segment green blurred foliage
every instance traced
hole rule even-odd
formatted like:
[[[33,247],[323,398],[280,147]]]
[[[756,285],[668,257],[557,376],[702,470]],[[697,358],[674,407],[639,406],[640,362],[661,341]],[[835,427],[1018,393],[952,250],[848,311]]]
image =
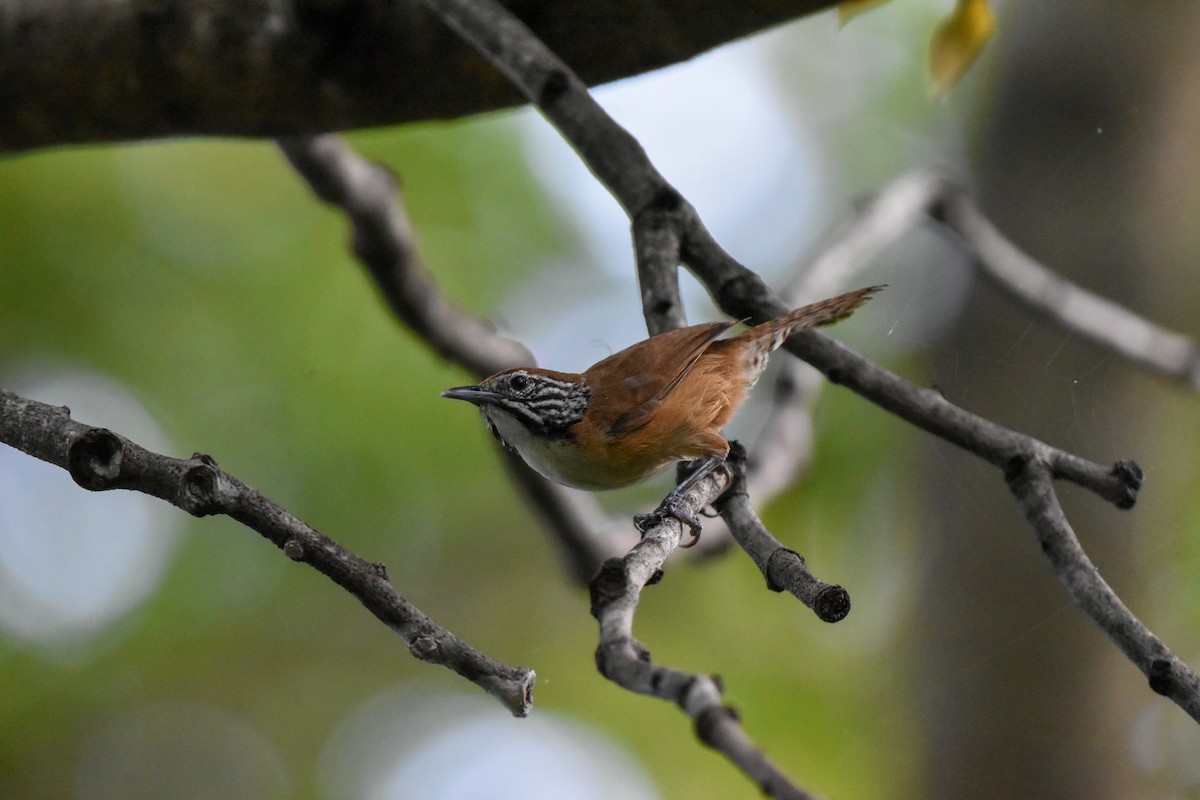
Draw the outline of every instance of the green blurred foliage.
[[[568,625],[570,618],[542,619],[548,610],[571,607],[545,596],[562,593],[586,621],[586,602],[565,586],[531,520],[507,489],[477,419],[439,400],[440,389],[463,378],[392,320],[346,249],[347,227],[337,213],[319,206],[270,144],[183,142],[40,154],[0,164],[0,370],[37,361],[88,368],[118,377],[160,419],[184,457],[196,449],[214,455],[225,468],[366,557],[386,562],[402,592],[468,638],[514,663],[531,660],[538,632]],[[324,734],[355,704],[393,681],[431,677],[381,625],[321,576],[283,560],[272,546],[227,519],[190,521],[189,535],[159,593],[103,639],[51,657],[0,643],[4,727],[24,734],[2,740],[0,796],[67,797],[80,741],[99,721],[129,705],[160,698],[193,698],[246,713],[285,753],[303,794]],[[557,234],[529,181],[510,132],[497,125],[462,125],[360,135],[362,150],[403,170],[424,254],[431,264],[487,264],[487,269],[444,271],[438,277],[457,302],[480,309],[515,282],[536,251],[552,248]],[[521,597],[500,615],[489,597]]]
[[[402,593],[467,640],[502,659],[538,669],[537,707],[576,716],[632,747],[668,797],[751,796],[743,777],[693,742],[686,719],[673,707],[621,691],[597,676],[592,659],[596,636],[584,589],[568,583],[530,513],[514,499],[476,415],[439,400],[438,391],[463,379],[392,320],[346,249],[346,223],[313,199],[270,144],[179,142],[39,154],[0,164],[0,369],[40,359],[90,368],[119,378],[161,420],[183,457],[196,449],[366,558],[384,562]],[[184,544],[158,592],[120,624],[69,653],[51,656],[0,641],[0,720],[13,735],[0,738],[0,796],[28,798],[70,797],[83,743],[123,710],[161,700],[191,700],[236,712],[266,736],[282,755],[298,796],[316,796],[314,763],[329,732],[354,707],[397,682],[428,682],[466,692],[477,690],[409,657],[401,643],[340,590],[228,519],[190,520]],[[860,723],[872,698],[896,688],[844,682],[853,658],[825,651],[826,630],[790,599],[764,592],[754,567],[733,556],[707,568],[678,567],[647,595],[638,630],[664,663],[722,672],[750,728],[785,769],[851,796],[870,795],[883,773],[844,767],[867,762],[879,744]],[[447,294],[483,314],[565,237],[527,173],[509,128],[488,122],[358,134],[353,144],[399,172],[423,254]],[[824,476],[850,505],[855,492]]]
[[[497,658],[537,668],[536,709],[571,715],[626,743],[668,798],[756,796],[743,777],[719,756],[697,745],[679,709],[610,686],[594,669],[595,628],[584,588],[569,583],[531,513],[515,500],[477,416],[439,399],[438,391],[464,379],[393,320],[346,249],[347,226],[337,212],[319,205],[269,143],[172,142],[38,154],[0,164],[0,370],[34,358],[85,366],[122,380],[165,425],[182,457],[196,449],[364,557],[384,562],[400,591],[439,621]],[[44,798],[70,796],[82,741],[124,710],[146,702],[187,699],[237,711],[279,749],[299,797],[317,796],[314,762],[331,730],[351,709],[401,681],[471,692],[475,688],[409,657],[401,643],[340,590],[226,518],[189,521],[187,537],[159,591],[100,640],[52,658],[0,641],[0,720],[23,735],[0,739],[0,796]],[[818,456],[809,480],[767,509],[767,522],[823,574],[850,587],[856,610],[836,627],[819,623],[790,596],[769,593],[753,565],[734,552],[711,564],[677,564],[645,595],[636,631],[661,663],[720,673],[748,729],[781,767],[811,789],[843,797],[897,796],[916,780],[912,711],[902,700],[905,671],[878,668],[896,642],[906,588],[893,560],[903,558],[905,531],[887,505],[898,479],[880,445],[897,437],[897,425],[839,389],[818,415]],[[570,236],[527,171],[511,125],[492,117],[468,122],[355,133],[351,144],[398,173],[424,259],[447,294],[469,310],[487,315],[537,267],[569,249]],[[917,126],[927,111],[920,47],[913,47],[902,70],[889,75],[872,112],[881,125]],[[840,145],[857,165],[838,192],[875,184],[909,155],[905,142],[865,130]],[[815,92],[796,81],[798,49],[778,52],[785,97],[811,107]],[[856,27],[874,37],[890,22],[863,19]],[[890,586],[886,604],[872,592]]]
[[[617,690],[594,671],[595,629],[584,588],[569,584],[535,518],[515,500],[477,416],[439,399],[439,390],[464,378],[393,321],[346,248],[346,222],[313,199],[272,146],[264,143],[176,142],[38,154],[0,164],[0,370],[39,359],[108,373],[122,381],[164,424],[180,456],[203,450],[233,473],[368,559],[383,561],[401,592],[454,631],[498,658],[538,669],[537,708],[569,714],[627,743],[668,797],[749,796],[743,777],[693,741],[687,720],[674,707]],[[69,797],[83,741],[125,710],[147,702],[188,700],[237,711],[281,752],[298,796],[316,796],[314,761],[331,729],[354,707],[398,682],[417,681],[471,693],[476,689],[410,658],[399,641],[336,587],[228,519],[189,520],[183,545],[157,593],[93,642],[53,654],[0,642],[0,719],[23,735],[0,739],[0,795],[31,798]],[[905,770],[906,748],[880,761],[880,734],[864,723],[871,705],[898,690],[856,666],[855,626],[872,615],[856,614],[839,627],[822,626],[793,600],[766,592],[754,566],[732,554],[709,566],[674,566],[664,584],[647,591],[638,631],[663,663],[721,672],[750,729],[785,770],[843,794],[868,797]],[[360,133],[350,141],[399,173],[423,254],[445,292],[470,310],[485,313],[568,240],[528,174],[510,125],[494,120]],[[858,497],[879,479],[852,467],[881,429],[860,404],[822,417],[822,428],[871,424],[852,452],[823,447],[814,483],[777,503],[770,521],[786,531],[805,519],[796,547],[815,542],[840,563],[838,537],[860,514]],[[869,760],[880,769],[846,769]]]
[[[365,558],[385,563],[400,592],[462,637],[499,659],[537,668],[536,709],[569,715],[624,743],[647,769],[665,798],[754,797],[757,790],[719,756],[698,745],[678,708],[619,690],[595,673],[596,632],[585,589],[570,583],[532,514],[515,498],[478,416],[438,398],[439,390],[465,379],[393,320],[348,250],[346,221],[317,202],[269,143],[173,142],[51,152],[0,162],[0,371],[35,360],[85,367],[120,379],[166,427],[181,458],[197,450]],[[835,627],[820,623],[789,596],[769,593],[755,567],[736,552],[710,563],[673,562],[663,583],[646,590],[635,630],[657,661],[687,670],[719,672],[750,733],[786,772],[822,795],[855,798],[908,796],[919,781],[919,698],[910,698],[905,644],[914,568],[908,449],[918,434],[840,389],[830,389],[817,416],[817,456],[808,479],[763,511],[767,524],[823,576],[848,586],[855,611]],[[318,797],[315,762],[330,732],[353,708],[401,682],[473,694],[476,688],[409,656],[401,641],[331,583],[232,521],[188,520],[186,538],[159,590],[122,622],[74,649],[49,653],[0,638],[0,724],[11,734],[0,738],[0,798],[71,797],[83,743],[114,716],[146,702],[190,700],[237,712],[279,749],[298,797]],[[463,123],[355,133],[351,144],[398,173],[424,258],[446,294],[468,309],[487,316],[537,268],[570,250],[571,236],[527,171],[512,125],[495,116]],[[877,184],[909,162],[924,162],[949,114],[930,112],[918,35],[936,16],[926,12],[895,35],[912,51],[899,68],[884,59],[865,123],[829,139],[827,169],[843,196]],[[824,56],[795,46],[775,52],[785,81]],[[870,34],[908,17],[887,9],[853,24]],[[795,84],[780,93],[811,109],[822,90]],[[827,206],[832,220],[845,210],[836,193]]]

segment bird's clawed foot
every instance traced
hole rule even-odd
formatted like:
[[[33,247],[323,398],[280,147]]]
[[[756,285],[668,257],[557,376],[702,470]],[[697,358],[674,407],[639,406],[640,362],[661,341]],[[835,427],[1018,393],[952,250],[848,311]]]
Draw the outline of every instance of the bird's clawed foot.
[[[689,528],[692,536],[690,542],[679,546],[685,549],[696,544],[700,537],[702,526],[698,518],[684,510],[682,499],[692,487],[724,464],[724,455],[714,455],[705,459],[666,496],[655,511],[649,514],[634,515],[634,526],[644,535],[653,528],[669,518],[677,519]]]
[[[694,516],[687,514],[680,506],[680,498],[673,491],[659,506],[655,511],[647,514],[636,514],[633,519],[635,526],[643,536],[650,530],[669,518],[677,519],[690,529],[692,539],[685,544],[681,544],[680,548],[687,548],[696,544],[700,537],[702,526],[699,520]]]

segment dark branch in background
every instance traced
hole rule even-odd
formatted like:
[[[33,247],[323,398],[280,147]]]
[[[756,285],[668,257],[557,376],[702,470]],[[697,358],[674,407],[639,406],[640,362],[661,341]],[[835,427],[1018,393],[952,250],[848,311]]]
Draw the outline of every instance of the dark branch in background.
[[[425,0],[448,24],[489,58],[545,114],[626,210],[635,226],[652,209],[657,227],[670,226],[676,233],[681,259],[709,291],[723,311],[736,318],[746,317],[758,322],[778,315],[787,309],[756,274],[727,254],[707,231],[696,212],[652,166],[641,147],[590,98],[583,83],[525,27],[490,0]],[[1024,460],[1053,478],[1073,481],[1124,509],[1135,503],[1141,474],[1130,461],[1105,468],[988,421],[951,404],[937,392],[915,386],[816,330],[793,336],[786,345],[789,351],[821,370],[829,378],[917,426],[975,454],[1006,472],[1016,460]],[[1126,652],[1138,652],[1133,660],[1159,691],[1161,675],[1153,665],[1163,663],[1162,653],[1144,652],[1102,609],[1110,608],[1116,596],[1097,594],[1081,607]],[[1198,703],[1181,695],[1200,683],[1182,662],[1172,661],[1187,678],[1170,681],[1180,691],[1169,696],[1191,713]],[[643,305],[649,324],[656,324],[655,312],[674,302],[677,295],[654,297],[654,287],[643,285]],[[1070,588],[1075,571],[1097,573],[1089,561],[1052,560],[1060,580]],[[1145,633],[1142,643],[1153,637],[1141,622],[1131,617],[1132,624]]]
[[[497,334],[491,325],[456,308],[442,295],[419,256],[410,225],[391,172],[358,156],[340,137],[330,134],[279,140],[279,147],[321,200],[340,208],[352,225],[353,249],[396,317],[444,357],[470,371],[478,379],[509,367],[534,365],[533,355],[520,344]],[[592,496],[549,482],[512,455],[504,451],[505,462],[514,481],[551,532],[570,573],[583,585],[591,578],[601,563],[617,553],[618,524],[604,513]],[[634,531],[628,520],[622,528],[630,535]]]
[[[0,389],[0,440],[34,457],[66,469],[81,487],[91,490],[130,489],[158,497],[195,516],[226,515],[257,531],[293,560],[311,565],[355,597],[376,617],[404,639],[414,657],[450,668],[498,699],[516,716],[527,716],[532,704],[532,691],[536,676],[532,670],[507,666],[472,648],[400,596],[389,582],[384,567],[363,560],[219,468],[210,457],[198,454],[184,461],[148,451],[114,432],[73,421],[67,409],[24,399]]]
[[[606,513],[592,495],[546,480],[527,466],[519,456],[502,448],[502,455],[509,474],[526,501],[542,522],[545,529],[551,532],[567,572],[579,585],[587,585],[603,562],[625,549],[622,543],[634,541],[637,534],[629,517],[618,518]]]
[[[1073,333],[1087,338],[1129,360],[1133,365],[1200,391],[1200,351],[1192,340],[1146,319],[1067,280],[1029,256],[998,231],[961,187],[928,171],[918,170],[902,176],[874,194],[873,198],[822,250],[789,289],[807,298],[826,295],[867,264],[872,255],[925,220],[932,220],[959,242],[972,257],[972,263],[988,281],[1038,315]]]
[[[463,312],[447,301],[419,259],[410,225],[392,173],[359,157],[336,135],[280,139],[280,148],[322,201],[342,208],[353,227],[353,251],[367,269],[392,311],[439,354],[460,364],[480,378],[506,368],[533,364],[533,357],[523,345],[496,334],[495,329],[483,320]]]
[[[448,119],[520,104],[521,96],[414,0],[153,0],[8,0],[0,8],[0,153],[57,145],[192,135],[277,137],[432,119]],[[509,0],[508,6],[594,85],[677,63],[739,37],[833,6],[836,0]]]

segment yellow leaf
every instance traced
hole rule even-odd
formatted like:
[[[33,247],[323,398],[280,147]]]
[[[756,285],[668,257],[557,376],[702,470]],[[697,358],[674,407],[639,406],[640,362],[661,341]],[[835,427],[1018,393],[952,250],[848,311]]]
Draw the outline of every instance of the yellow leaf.
[[[941,22],[934,33],[930,48],[929,71],[933,89],[938,94],[944,94],[965,74],[995,30],[995,15],[988,0],[960,0],[952,14]]]
[[[844,26],[853,18],[867,11],[888,1],[889,0],[843,0],[838,5],[838,21],[839,27]]]

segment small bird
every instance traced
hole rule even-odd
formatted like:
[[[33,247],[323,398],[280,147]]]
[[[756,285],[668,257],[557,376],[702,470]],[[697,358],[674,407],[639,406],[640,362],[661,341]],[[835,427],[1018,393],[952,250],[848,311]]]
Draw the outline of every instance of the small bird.
[[[701,533],[699,521],[679,508],[679,500],[695,484],[724,464],[730,445],[721,432],[765,368],[770,353],[796,332],[837,322],[849,316],[883,286],[872,286],[804,306],[725,339],[719,338],[738,323],[727,321],[695,325],[659,334],[599,361],[581,374],[527,367],[502,370],[476,385],[447,389],[441,396],[477,404],[492,434],[541,475],[564,485],[594,491],[618,488],[648,479],[676,462],[702,460],[701,465],[672,491],[652,514],[635,516],[635,525],[644,532],[668,517],[675,517],[691,527],[693,545]]]

